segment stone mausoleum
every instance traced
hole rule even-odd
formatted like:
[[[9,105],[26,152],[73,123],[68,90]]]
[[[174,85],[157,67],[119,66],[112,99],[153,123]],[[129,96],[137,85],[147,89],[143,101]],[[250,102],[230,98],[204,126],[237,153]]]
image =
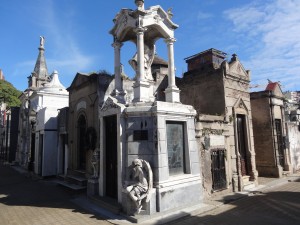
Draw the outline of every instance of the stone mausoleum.
[[[197,144],[195,138],[195,124],[194,119],[197,111],[191,106],[180,103],[180,92],[175,83],[174,46],[175,41],[174,32],[179,26],[171,21],[172,13],[166,12],[159,6],[153,6],[148,9],[144,9],[144,1],[136,0],[137,9],[122,9],[114,19],[114,26],[110,32],[113,37],[115,71],[113,89],[99,109],[100,131],[100,161],[99,176],[96,180],[99,188],[99,195],[110,199],[121,205],[124,212],[136,219],[158,213],[165,213],[171,210],[183,208],[201,203],[202,195],[202,185]],[[126,81],[121,74],[122,69],[121,60],[122,44],[129,41],[136,44],[136,53],[129,62],[135,73],[135,77],[133,81]],[[167,46],[168,56],[167,67],[156,54],[155,44],[158,39],[164,39]],[[132,86],[124,85],[131,82]],[[156,60],[156,67],[152,66]],[[89,181],[89,185],[96,184]],[[161,76],[157,75],[166,72]]]
[[[286,132],[287,132],[285,120],[284,103],[284,97],[279,82],[269,82],[269,83],[264,91],[256,92],[251,92],[251,106],[253,109],[253,124],[254,138],[256,149],[256,158],[257,168],[260,176],[280,177],[285,173],[291,171],[291,165],[289,153],[286,143]]]
[[[249,91],[250,77],[250,71],[245,69],[235,53],[230,60],[227,60],[227,54],[219,50],[212,48],[189,57],[186,59],[188,70],[182,78],[178,78],[178,86],[181,90],[181,97],[182,103],[189,104],[195,107],[197,112],[196,121],[196,135],[201,155],[201,159],[204,193],[206,197],[223,193],[246,190],[257,185],[257,175],[255,160],[255,155],[252,124],[252,117]]]

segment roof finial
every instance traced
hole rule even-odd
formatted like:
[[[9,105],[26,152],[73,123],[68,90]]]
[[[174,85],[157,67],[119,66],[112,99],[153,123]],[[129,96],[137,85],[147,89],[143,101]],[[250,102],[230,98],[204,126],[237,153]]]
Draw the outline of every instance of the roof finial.
[[[44,36],[40,36],[40,48],[44,48],[45,38]]]
[[[144,10],[144,0],[135,0],[135,3],[139,10]]]

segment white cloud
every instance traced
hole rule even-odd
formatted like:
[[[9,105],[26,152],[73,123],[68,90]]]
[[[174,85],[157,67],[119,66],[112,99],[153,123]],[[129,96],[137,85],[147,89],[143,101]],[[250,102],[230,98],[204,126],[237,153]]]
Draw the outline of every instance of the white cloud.
[[[275,81],[280,80],[284,86],[293,89],[300,89],[300,12],[300,1],[294,0],[273,0],[264,2],[258,1],[239,8],[236,8],[225,11],[225,15],[232,23],[234,32],[238,33],[240,37],[247,41],[247,45],[259,46],[258,48],[254,48],[249,52],[248,59],[245,63],[253,72],[253,78],[254,83],[262,83],[268,78]]]
[[[55,69],[59,71],[65,75],[69,75],[74,76],[77,71],[83,71],[89,68],[95,59],[91,56],[83,53],[78,44],[79,40],[76,40],[76,36],[74,32],[74,25],[72,21],[75,21],[76,13],[72,11],[72,7],[68,7],[68,11],[64,11],[64,14],[60,14],[55,7],[55,1],[51,0],[46,0],[43,4],[38,7],[48,8],[42,11],[40,10],[43,14],[38,21],[38,25],[47,33],[45,45],[46,51],[47,49],[50,51],[45,52],[48,69]],[[51,45],[51,49],[47,47]],[[53,71],[49,71],[50,74]],[[51,56],[49,56],[51,51]]]

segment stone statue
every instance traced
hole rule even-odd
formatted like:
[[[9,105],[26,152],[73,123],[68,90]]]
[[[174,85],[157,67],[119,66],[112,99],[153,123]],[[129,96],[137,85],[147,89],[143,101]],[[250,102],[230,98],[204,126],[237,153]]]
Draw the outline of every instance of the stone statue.
[[[151,45],[144,44],[144,65],[145,73],[144,77],[147,81],[148,80],[152,81],[153,79],[152,73],[151,66],[153,62],[155,55],[156,48],[154,44],[149,44]],[[137,52],[129,61],[129,63],[134,70],[135,70],[136,74],[138,74],[137,71]]]
[[[40,36],[40,47],[44,48],[45,38],[46,37]]]
[[[134,202],[136,205],[136,212],[139,214],[142,208],[142,200],[146,198],[146,202],[149,202],[150,196],[149,194],[152,188],[153,178],[153,176],[151,168],[148,162],[144,160],[140,159],[136,159],[132,162],[133,170],[133,178],[132,176],[133,181],[131,183],[126,189],[130,197]]]
[[[100,177],[98,175],[98,166],[100,158],[100,156],[99,149],[95,149],[93,152],[93,156],[92,157],[91,162],[93,169],[93,174],[92,178],[96,178]]]
[[[140,9],[144,9],[144,0],[135,0],[135,3],[139,10]]]

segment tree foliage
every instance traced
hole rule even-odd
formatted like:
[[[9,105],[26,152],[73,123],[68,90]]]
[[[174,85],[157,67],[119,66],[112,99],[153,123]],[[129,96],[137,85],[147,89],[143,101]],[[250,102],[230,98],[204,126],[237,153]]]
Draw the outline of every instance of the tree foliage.
[[[18,97],[20,96],[22,92],[18,90],[10,83],[4,80],[0,80],[0,102],[5,102],[7,105],[7,107],[20,106],[21,104],[21,103]]]

